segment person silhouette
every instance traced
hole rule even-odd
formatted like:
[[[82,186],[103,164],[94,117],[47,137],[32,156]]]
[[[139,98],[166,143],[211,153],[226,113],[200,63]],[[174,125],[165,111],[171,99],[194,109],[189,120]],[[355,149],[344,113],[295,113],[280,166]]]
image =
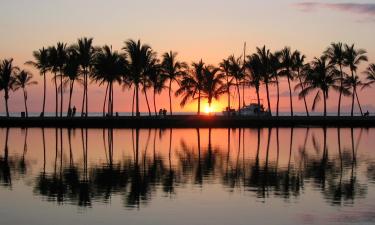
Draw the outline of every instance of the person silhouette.
[[[72,113],[72,117],[74,117],[76,113],[76,107],[74,105]]]

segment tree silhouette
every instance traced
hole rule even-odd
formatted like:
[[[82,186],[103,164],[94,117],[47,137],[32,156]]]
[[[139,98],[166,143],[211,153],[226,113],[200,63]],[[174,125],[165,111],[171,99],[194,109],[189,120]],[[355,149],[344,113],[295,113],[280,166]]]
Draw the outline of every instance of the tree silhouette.
[[[37,83],[38,82],[31,80],[33,79],[33,75],[29,72],[24,70],[21,70],[20,72],[15,75],[14,80],[13,87],[14,85],[14,91],[19,90],[17,89],[22,89],[24,98],[24,103],[25,107],[26,117],[28,117],[27,98],[27,92],[26,88],[29,86],[36,85]]]
[[[341,103],[343,92],[343,81],[344,77],[343,68],[345,61],[345,52],[343,44],[340,42],[336,43],[331,43],[331,44],[327,49],[325,52],[325,53],[328,57],[330,61],[330,64],[332,64],[339,67],[340,75],[340,91],[338,103],[338,116],[340,116],[341,110]]]
[[[177,81],[181,77],[185,75],[186,71],[187,65],[185,62],[181,62],[177,60],[177,53],[175,52],[170,51],[163,54],[162,59],[162,64],[163,76],[165,76],[166,80],[169,80],[169,87],[168,85],[169,91],[170,115],[172,115],[172,82]]]
[[[48,50],[43,47],[43,48],[36,51],[33,51],[33,56],[35,60],[36,61],[27,61],[26,64],[31,65],[37,69],[38,69],[40,73],[43,77],[43,100],[41,116],[44,117],[45,111],[47,86],[46,88],[46,73],[47,73],[49,69]]]
[[[4,98],[5,102],[6,116],[9,117],[9,110],[8,105],[9,95],[9,91],[13,89],[14,80],[15,74],[19,71],[18,67],[13,66],[13,59],[5,59],[1,61],[0,68],[0,91],[4,91]]]

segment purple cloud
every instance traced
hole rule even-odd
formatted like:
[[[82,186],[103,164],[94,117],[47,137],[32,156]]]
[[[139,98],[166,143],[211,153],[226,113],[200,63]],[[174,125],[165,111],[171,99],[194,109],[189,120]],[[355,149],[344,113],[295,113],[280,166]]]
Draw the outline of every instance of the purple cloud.
[[[301,3],[297,3],[293,4],[293,6],[304,12],[309,12],[317,10],[322,8],[345,12],[354,13],[368,16],[369,17],[375,16],[375,4],[373,3],[332,3],[310,2],[303,2]]]

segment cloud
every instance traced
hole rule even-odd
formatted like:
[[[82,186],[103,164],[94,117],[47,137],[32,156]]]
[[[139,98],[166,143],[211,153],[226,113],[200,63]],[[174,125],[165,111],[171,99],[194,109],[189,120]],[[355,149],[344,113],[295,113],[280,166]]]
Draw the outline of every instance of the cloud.
[[[365,17],[370,21],[375,21],[374,19],[375,13],[375,3],[332,3],[310,2],[303,2],[301,3],[297,3],[293,4],[294,7],[301,11],[306,12],[312,12],[321,9],[327,9],[332,10],[349,13],[352,14],[357,14]]]

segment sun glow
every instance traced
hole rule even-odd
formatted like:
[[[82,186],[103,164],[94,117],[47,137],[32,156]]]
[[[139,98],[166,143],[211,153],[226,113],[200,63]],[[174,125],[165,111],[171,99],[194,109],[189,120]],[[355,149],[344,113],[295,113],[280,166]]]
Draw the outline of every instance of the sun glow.
[[[215,112],[214,109],[214,108],[211,104],[211,108],[208,104],[205,106],[204,112],[205,110],[205,113],[209,114]]]

